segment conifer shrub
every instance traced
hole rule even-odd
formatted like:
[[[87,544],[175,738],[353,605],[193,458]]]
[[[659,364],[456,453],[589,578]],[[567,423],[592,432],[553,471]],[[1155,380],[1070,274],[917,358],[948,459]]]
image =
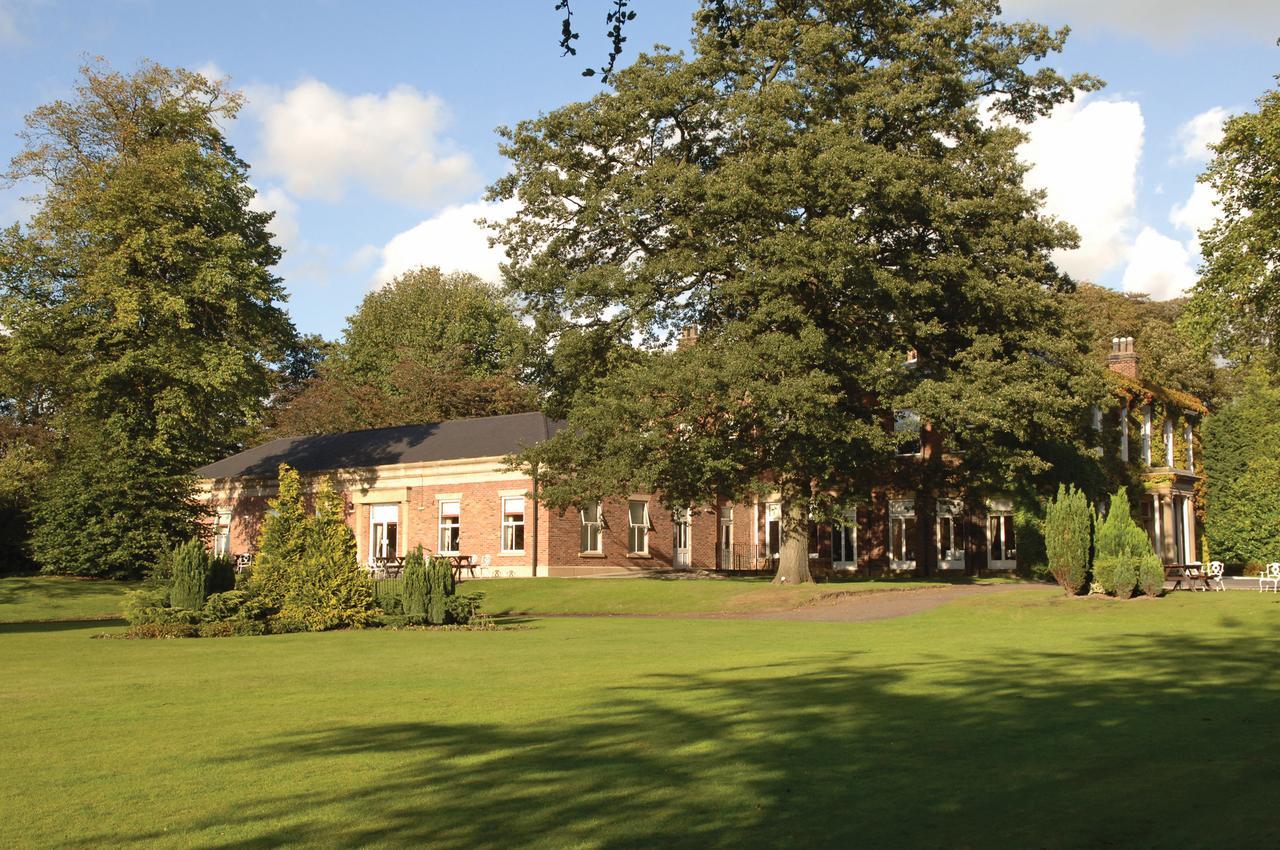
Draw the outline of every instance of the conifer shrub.
[[[446,622],[448,607],[447,599],[454,594],[454,580],[450,563],[446,558],[432,557],[427,569],[428,591],[426,616],[429,624],[441,625]]]
[[[289,592],[293,574],[297,573],[304,556],[307,519],[303,504],[301,480],[297,472],[284,463],[279,466],[278,496],[268,502],[270,509],[263,523],[251,580],[249,584],[254,593],[269,607],[280,608]]]
[[[209,596],[200,612],[202,623],[231,620],[250,620],[261,621],[265,619],[267,610],[260,600],[243,590],[233,590]]]
[[[209,574],[207,588],[207,595],[218,594],[234,590],[236,585],[236,578],[234,561],[228,555],[215,555],[209,561]]]
[[[1159,595],[1163,587],[1163,568],[1159,558],[1153,550],[1146,532],[1133,520],[1127,493],[1122,486],[1112,497],[1105,520],[1100,523],[1095,540],[1095,554],[1094,577],[1107,593],[1123,599],[1129,598],[1139,586],[1150,595]]]
[[[404,614],[403,601],[403,578],[375,580],[374,587],[375,604],[385,615],[398,616]]]
[[[1088,575],[1092,528],[1092,512],[1084,493],[1074,488],[1060,485],[1058,495],[1048,504],[1044,525],[1044,536],[1050,573],[1067,594],[1075,595],[1085,586]]]
[[[401,614],[412,617],[425,617],[428,612],[429,587],[428,582],[428,569],[422,546],[418,547],[406,557],[401,587]]]
[[[1159,596],[1163,594],[1165,577],[1163,564],[1154,552],[1139,558],[1137,565],[1137,579],[1139,591],[1148,596]]]
[[[203,605],[206,597],[210,568],[210,557],[202,542],[196,538],[174,549],[170,559],[173,572],[173,582],[170,592],[170,602],[173,608],[199,610]]]
[[[267,633],[266,623],[260,620],[235,618],[201,623],[198,627],[198,635],[205,638],[214,637],[230,637],[263,635]]]
[[[157,621],[168,608],[170,587],[166,586],[158,586],[144,587],[131,592],[126,595],[122,605],[122,612],[125,619],[132,625],[138,625]]]

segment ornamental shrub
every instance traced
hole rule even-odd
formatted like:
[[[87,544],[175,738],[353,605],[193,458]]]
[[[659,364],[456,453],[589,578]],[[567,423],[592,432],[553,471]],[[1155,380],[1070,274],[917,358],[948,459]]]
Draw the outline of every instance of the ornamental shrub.
[[[145,587],[131,592],[126,595],[122,606],[124,618],[132,625],[137,625],[156,621],[158,615],[157,611],[166,609],[169,601],[169,586],[162,587]]]
[[[277,497],[268,502],[270,510],[263,523],[255,558],[250,586],[266,605],[277,609],[282,605],[290,589],[291,577],[300,567],[304,555],[307,519],[303,504],[301,480],[297,472],[285,464],[280,464]]]
[[[207,594],[211,595],[223,593],[235,589],[236,581],[235,567],[233,559],[226,555],[216,555],[210,558],[209,567],[209,573],[207,585]]]
[[[361,627],[372,622],[375,614],[373,582],[367,571],[358,564],[355,538],[345,521],[342,501],[325,481],[317,492],[315,516],[306,520],[304,527],[302,561],[297,569],[281,571],[284,598],[280,608],[280,616],[304,623],[309,630],[317,631],[341,627]]]
[[[481,594],[470,595],[456,594],[446,598],[446,622],[450,624],[469,625],[481,618],[480,604],[481,600]]]
[[[1083,492],[1071,487],[1060,485],[1057,496],[1048,504],[1044,526],[1045,532],[1044,536],[1050,572],[1065,592],[1071,595],[1077,594],[1087,581],[1092,528],[1092,512]]]
[[[124,637],[132,639],[162,639],[195,637],[199,634],[196,626],[188,623],[146,623],[131,626],[124,633]]]
[[[173,582],[170,592],[170,603],[175,608],[200,609],[205,602],[210,569],[210,558],[202,542],[196,538],[174,549],[170,559],[173,572]]]
[[[446,623],[447,613],[447,599],[454,594],[454,580],[450,563],[446,558],[432,557],[427,569],[428,593],[426,610],[427,620],[430,624],[439,625]]]
[[[426,559],[425,561],[422,548],[420,545],[406,557],[401,590],[401,611],[404,615],[421,617],[427,615],[429,591]]]
[[[222,637],[253,636],[266,634],[267,628],[263,621],[250,619],[229,619],[202,623],[198,628],[199,637]]]
[[[1164,582],[1165,578],[1163,565],[1157,555],[1153,551],[1147,555],[1140,557],[1137,562],[1137,581],[1139,591],[1145,595],[1154,597],[1162,595],[1164,588]]]
[[[385,615],[400,615],[404,614],[403,603],[403,579],[383,579],[374,581],[374,590],[375,604]]]
[[[1138,573],[1134,559],[1126,557],[1109,557],[1096,560],[1094,564],[1094,580],[1099,583],[1107,594],[1126,599],[1132,596],[1138,580]]]
[[[201,620],[206,623],[229,620],[265,620],[267,610],[260,600],[241,590],[232,590],[209,596],[200,612]]]

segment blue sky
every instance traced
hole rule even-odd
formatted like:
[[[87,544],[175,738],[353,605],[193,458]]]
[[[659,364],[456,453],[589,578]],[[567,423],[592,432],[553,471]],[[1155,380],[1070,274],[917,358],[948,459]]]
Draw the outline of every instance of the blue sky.
[[[261,205],[278,211],[276,231],[287,252],[280,269],[291,294],[289,308],[300,330],[334,336],[369,288],[412,265],[434,263],[494,276],[497,261],[474,224],[484,186],[506,169],[492,129],[598,92],[600,83],[579,76],[584,63],[603,60],[606,0],[575,0],[582,35],[580,57],[560,58],[555,0],[515,0],[346,3],[327,1],[184,3],[141,0],[0,0],[0,158],[14,154],[23,116],[38,104],[70,93],[83,57],[101,55],[117,68],[130,70],[143,58],[229,76],[250,101],[229,135],[252,167]],[[1280,71],[1280,2],[1254,0],[1005,0],[1006,15],[1073,25],[1072,39],[1054,64],[1065,72],[1090,71],[1109,85],[1036,125],[1023,155],[1035,166],[1030,179],[1049,192],[1049,210],[1075,223],[1085,239],[1080,250],[1059,258],[1069,272],[1110,286],[1171,298],[1191,283],[1197,262],[1195,231],[1212,218],[1212,196],[1194,182],[1222,116],[1248,108]],[[654,42],[686,46],[694,0],[637,0],[624,61]],[[18,190],[0,191],[0,224],[23,216]]]

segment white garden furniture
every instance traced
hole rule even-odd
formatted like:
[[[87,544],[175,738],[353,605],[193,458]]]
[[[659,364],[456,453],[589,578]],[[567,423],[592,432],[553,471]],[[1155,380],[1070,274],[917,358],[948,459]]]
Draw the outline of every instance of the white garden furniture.
[[[1225,585],[1223,580],[1224,570],[1224,563],[1217,561],[1211,561],[1208,566],[1205,572],[1207,589],[1211,588],[1214,590],[1225,591]]]
[[[1259,589],[1261,593],[1265,588],[1270,583],[1272,592],[1277,592],[1280,588],[1280,562],[1267,564],[1266,566],[1258,577],[1259,581]]]

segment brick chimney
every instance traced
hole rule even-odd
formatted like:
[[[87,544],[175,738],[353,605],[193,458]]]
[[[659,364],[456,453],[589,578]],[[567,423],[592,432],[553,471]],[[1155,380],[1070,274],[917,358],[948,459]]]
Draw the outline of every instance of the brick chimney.
[[[1133,380],[1138,380],[1138,356],[1135,350],[1133,337],[1114,337],[1112,341],[1111,351],[1108,357],[1108,367],[1113,370]]]
[[[680,350],[686,349],[696,344],[698,337],[698,331],[696,326],[686,326],[682,331],[677,342],[677,349]]]

